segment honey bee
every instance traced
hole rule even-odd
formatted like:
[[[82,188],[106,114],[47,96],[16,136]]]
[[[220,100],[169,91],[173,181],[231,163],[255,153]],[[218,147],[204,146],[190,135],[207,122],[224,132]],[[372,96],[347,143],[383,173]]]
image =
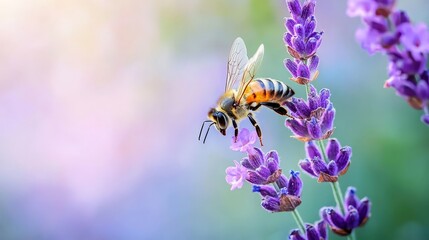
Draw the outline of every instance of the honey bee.
[[[247,117],[255,128],[262,147],[262,132],[252,113],[262,106],[268,107],[281,115],[291,117],[282,105],[290,98],[294,95],[294,91],[289,87],[280,81],[269,78],[259,78],[255,79],[255,73],[262,61],[264,53],[264,45],[261,44],[254,55],[249,59],[247,55],[247,50],[244,41],[239,36],[233,43],[229,56],[227,66],[227,75],[224,94],[219,99],[215,108],[211,108],[208,113],[208,120],[204,121],[201,127],[198,140],[200,140],[205,123],[210,123],[204,138],[203,143],[205,142],[211,126],[215,125],[216,129],[223,135],[226,135],[226,131],[229,126],[233,125],[235,139],[237,139],[238,133],[238,122]],[[233,89],[239,78],[240,80],[237,89]]]

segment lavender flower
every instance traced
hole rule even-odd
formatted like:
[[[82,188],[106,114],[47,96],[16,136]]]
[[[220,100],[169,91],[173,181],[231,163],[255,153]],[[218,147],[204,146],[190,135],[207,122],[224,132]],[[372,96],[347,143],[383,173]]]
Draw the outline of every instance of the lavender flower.
[[[245,152],[250,151],[253,149],[253,145],[256,141],[258,138],[256,131],[250,132],[247,128],[243,128],[239,133],[236,139],[233,135],[231,146],[230,145],[231,150]]]
[[[227,168],[226,173],[227,182],[235,186],[235,185],[240,186],[237,182],[244,177],[248,182],[259,185],[272,183],[278,180],[282,172],[282,171],[279,167],[279,159],[278,154],[275,150],[270,151],[264,155],[261,149],[252,147],[256,140],[255,132],[251,132],[244,128],[239,134],[237,143],[233,140],[230,148],[234,150],[246,151],[248,156],[242,159],[240,164],[236,163],[234,167]],[[243,173],[245,168],[246,174]]]
[[[236,150],[247,151],[248,156],[242,159],[240,163],[234,160],[235,166],[226,168],[226,180],[231,186],[231,190],[243,187],[244,180],[250,183],[254,184],[253,191],[261,193],[262,199],[262,207],[267,210],[272,212],[293,211],[301,202],[300,196],[302,189],[302,182],[299,177],[299,173],[294,171],[290,172],[291,176],[289,180],[282,174],[282,170],[279,166],[279,157],[277,152],[273,150],[265,154],[258,148],[252,146],[256,140],[255,134],[250,132],[245,128],[239,134],[237,143],[233,138],[231,149]],[[278,187],[278,191],[269,184],[273,184]]]
[[[247,169],[241,165],[241,164],[234,160],[235,166],[236,167],[228,167],[226,170],[226,179],[227,183],[231,185],[231,191],[237,189],[241,188],[243,185],[244,181],[247,177],[248,176]]]
[[[327,89],[323,89],[318,93],[314,86],[310,85],[310,89],[307,101],[299,98],[294,98],[285,104],[289,108],[291,115],[295,118],[286,120],[285,124],[295,135],[294,137],[302,141],[319,140],[329,138],[332,134],[334,129],[333,124],[335,116],[335,110],[332,103],[330,101],[330,91]]]
[[[284,35],[284,41],[287,47],[289,53],[295,60],[285,59],[284,63],[286,67],[292,75],[292,80],[300,84],[306,84],[316,79],[318,74],[317,69],[319,59],[316,52],[321,43],[323,32],[315,32],[316,24],[316,20],[314,16],[315,0],[307,0],[302,6],[298,0],[287,0],[288,8],[291,14],[291,17],[285,19],[285,27],[287,31]]]
[[[338,180],[338,176],[343,175],[347,172],[349,166],[352,153],[352,148],[348,146],[342,147],[337,139],[330,139],[327,145],[327,152],[328,162],[322,161],[323,157],[321,152],[314,142],[315,141],[310,141],[306,143],[307,158],[299,162],[300,168],[312,177],[317,178],[319,182],[335,182]]]
[[[262,201],[261,203],[262,207],[268,211],[273,212],[293,211],[298,206],[302,203],[300,198],[302,190],[302,182],[299,176],[299,173],[292,170],[290,172],[291,176],[289,180],[282,174],[276,182],[275,184],[278,186],[279,192],[273,186],[267,185],[261,185],[263,186],[255,185],[253,187],[253,192],[259,192],[262,197]]]
[[[347,12],[349,16],[353,17],[358,16],[362,17],[364,28],[358,29],[356,33],[356,37],[361,46],[371,54],[378,52],[387,55],[389,59],[388,70],[389,77],[384,86],[394,88],[397,95],[403,98],[415,109],[422,109],[424,113],[420,120],[429,125],[429,87],[427,63],[429,51],[429,30],[425,24],[412,24],[409,17],[405,12],[394,9],[395,0],[349,0]]]
[[[273,150],[269,152],[264,155],[261,149],[257,148],[254,148],[254,151],[248,152],[248,157],[242,158],[241,165],[247,169],[248,173],[246,180],[251,183],[260,185],[261,184],[269,184],[274,182],[278,180],[282,172],[282,171],[279,167],[279,158],[277,152]]]
[[[290,232],[289,239],[292,240],[326,240],[328,239],[327,234],[326,228],[327,228],[326,222],[324,220],[320,220],[313,225],[309,224],[306,224],[306,232],[305,236],[302,235],[298,229],[295,229]]]
[[[391,11],[395,3],[395,0],[349,0],[348,3],[347,14],[352,17],[359,16],[363,17],[364,18],[370,17],[379,16],[379,15],[384,16],[388,15]]]
[[[345,236],[351,234],[353,230],[358,227],[362,226],[366,223],[370,216],[370,208],[371,204],[368,198],[359,199],[356,194],[356,189],[353,187],[348,187],[345,197],[344,204],[346,211],[345,215],[341,214],[336,208],[330,207],[325,207],[320,210],[322,218],[325,220],[333,232],[339,235]]]

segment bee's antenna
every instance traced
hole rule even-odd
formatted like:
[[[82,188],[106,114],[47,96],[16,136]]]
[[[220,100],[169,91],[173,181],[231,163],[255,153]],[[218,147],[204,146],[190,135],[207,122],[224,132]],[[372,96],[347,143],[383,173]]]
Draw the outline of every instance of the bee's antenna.
[[[213,122],[210,120],[205,120],[207,121],[203,121],[199,134],[198,140],[200,140],[203,128],[204,128],[204,124],[208,122]]]
[[[213,122],[208,126],[207,131],[204,138],[203,143],[204,144],[208,135],[210,129],[213,124],[215,124],[215,122]]]

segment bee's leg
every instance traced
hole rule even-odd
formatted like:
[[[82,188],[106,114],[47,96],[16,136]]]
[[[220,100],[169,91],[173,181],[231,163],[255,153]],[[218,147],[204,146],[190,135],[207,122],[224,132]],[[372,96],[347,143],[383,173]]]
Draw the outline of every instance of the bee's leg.
[[[291,117],[289,118],[294,118],[293,116],[289,115],[287,110],[278,103],[269,102],[265,102],[260,104],[263,105],[271,109],[277,113],[281,115]]]
[[[262,105],[258,103],[255,105],[253,107],[251,103],[249,106],[249,110],[254,111],[258,110],[261,106]]]
[[[232,122],[234,129],[234,134],[235,138],[234,142],[237,142],[238,134],[238,127],[236,122],[233,118],[232,121]]]
[[[261,146],[263,146],[262,139],[262,133],[260,128],[257,122],[256,121],[253,117],[252,113],[249,113],[248,116],[249,119],[252,124],[255,128],[260,141]]]

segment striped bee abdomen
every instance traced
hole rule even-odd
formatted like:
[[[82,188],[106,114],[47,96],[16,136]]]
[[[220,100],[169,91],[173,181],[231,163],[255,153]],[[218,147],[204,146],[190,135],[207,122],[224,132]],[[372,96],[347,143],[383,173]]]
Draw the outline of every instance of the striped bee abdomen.
[[[251,81],[247,87],[244,94],[245,101],[249,104],[254,102],[258,103],[271,102],[282,104],[288,99],[294,95],[294,91],[289,87],[283,83],[277,80],[266,78],[264,79],[256,79]]]

